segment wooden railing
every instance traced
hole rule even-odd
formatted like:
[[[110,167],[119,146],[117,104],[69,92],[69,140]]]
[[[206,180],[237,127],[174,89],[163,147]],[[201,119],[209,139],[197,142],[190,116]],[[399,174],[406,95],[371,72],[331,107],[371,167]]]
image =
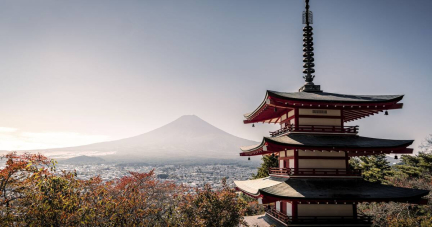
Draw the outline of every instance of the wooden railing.
[[[288,224],[292,224],[294,223],[299,224],[372,224],[372,216],[364,216],[360,215],[354,216],[299,216],[295,217],[289,216],[279,211],[278,211],[274,207],[267,209],[266,213],[276,219],[283,223]]]
[[[308,125],[298,125],[297,127],[293,125],[288,125],[278,130],[271,132],[270,133],[271,136],[277,136],[283,134],[287,132],[308,132],[327,133],[358,133],[359,127],[360,126],[328,126]]]
[[[292,223],[292,217],[289,216],[279,211],[278,211],[273,207],[272,207],[266,210],[267,215],[268,214],[272,216],[272,217],[277,219],[283,223],[287,224]]]
[[[281,175],[285,175],[314,176],[361,176],[361,170],[359,169],[346,169],[326,168],[270,168],[269,170],[269,174]]]

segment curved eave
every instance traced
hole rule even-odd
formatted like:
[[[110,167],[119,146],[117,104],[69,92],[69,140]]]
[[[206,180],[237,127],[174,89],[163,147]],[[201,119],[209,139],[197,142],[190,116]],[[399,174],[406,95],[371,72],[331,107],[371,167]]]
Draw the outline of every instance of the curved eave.
[[[397,103],[403,99],[404,95],[351,95],[331,93],[321,92],[323,93],[301,93],[304,94],[312,94],[316,95],[321,94],[325,94],[329,96],[333,96],[336,98],[332,99],[331,98],[325,99],[302,98],[288,97],[281,94],[285,93],[275,91],[268,90],[266,94],[270,97],[277,98],[286,101],[312,102],[318,103],[333,104],[342,103],[348,105],[368,104],[389,103]],[[338,100],[337,97],[341,98],[342,96],[342,99]],[[345,100],[343,98],[347,98]]]
[[[283,151],[283,150],[298,149],[314,151],[343,151],[347,152],[349,156],[358,156],[378,154],[413,154],[413,149],[406,148],[414,142],[413,140],[390,140],[361,137],[359,138],[369,139],[374,140],[376,145],[366,146],[362,146],[354,144],[331,144],[330,141],[328,145],[322,144],[315,144],[311,143],[307,144],[301,144],[298,142],[283,142],[275,140],[289,135],[278,137],[264,137],[260,144],[241,148],[240,156],[250,156],[263,155]],[[293,136],[299,136],[302,134],[296,134]],[[388,141],[394,142],[390,145]],[[314,135],[305,135],[309,137]],[[321,135],[316,137],[322,137]],[[339,138],[345,138],[340,136]],[[384,142],[388,142],[385,145]]]
[[[302,108],[327,109],[341,109],[344,113],[344,122],[348,122],[376,114],[387,110],[396,109],[401,109],[404,105],[398,102],[403,99],[404,95],[382,96],[357,96],[364,98],[370,98],[370,100],[366,100],[358,101],[347,99],[347,101],[339,100],[325,100],[293,98],[280,95],[280,92],[271,91],[267,91],[264,99],[260,105],[252,112],[244,115],[245,119],[244,124],[261,122],[264,123],[276,123],[280,122],[280,116],[289,110],[300,107]],[[343,96],[350,96],[346,95],[329,93],[322,93],[325,94],[329,94]],[[388,98],[379,98],[381,97],[390,97]]]
[[[365,137],[354,135],[344,135],[340,136],[334,135],[325,135],[303,134],[291,134],[275,137],[263,137],[264,144],[268,144],[268,147],[274,146],[276,147],[285,146],[289,146],[294,148],[311,147],[315,147],[331,149],[335,148],[344,149],[375,149],[407,147],[411,145],[415,140],[399,140],[381,139]]]
[[[290,178],[283,183],[260,189],[259,192],[265,198],[275,198],[281,200],[312,201],[324,201],[328,200],[333,201],[355,201],[359,202],[364,201],[394,201],[405,202],[420,203],[423,197],[429,195],[429,190],[413,189],[378,184],[365,181],[361,179],[332,179],[302,178]]]
[[[235,190],[239,191],[249,196],[255,198],[259,198],[263,196],[259,193],[255,194],[253,194],[248,192],[241,188],[237,187],[235,187]]]
[[[252,180],[238,181],[233,181],[236,186],[236,190],[241,191],[246,194],[255,198],[262,197],[260,193],[261,189],[270,187],[283,183],[286,179],[282,178],[266,177],[265,178],[261,178]]]
[[[261,155],[269,153],[273,153],[275,151],[267,151],[267,148],[265,144],[265,143],[264,139],[260,144],[244,147],[239,148],[243,151],[240,154],[240,156],[250,156]]]
[[[248,119],[252,117],[259,112],[259,110],[263,108],[266,104],[266,100],[268,99],[268,93],[267,91],[263,101],[261,103],[255,110],[249,113],[245,114],[244,115],[245,118]]]
[[[262,198],[263,204],[274,203],[274,202],[283,200],[296,201],[300,203],[317,204],[323,203],[332,204],[344,203],[344,204],[348,203],[371,202],[395,202],[415,204],[424,205],[428,205],[428,199],[423,197],[428,196],[429,191],[419,194],[415,196],[410,196],[390,198],[365,198],[367,197],[359,198],[338,198],[320,197],[316,198],[292,197],[276,196],[270,193],[260,191],[260,198]]]
[[[276,123],[280,122],[280,116],[285,112],[285,108],[276,109],[276,112],[270,101],[269,102],[270,99],[267,92],[264,99],[258,107],[253,111],[243,115],[247,119],[243,121],[246,123],[244,124],[261,122],[266,123]]]

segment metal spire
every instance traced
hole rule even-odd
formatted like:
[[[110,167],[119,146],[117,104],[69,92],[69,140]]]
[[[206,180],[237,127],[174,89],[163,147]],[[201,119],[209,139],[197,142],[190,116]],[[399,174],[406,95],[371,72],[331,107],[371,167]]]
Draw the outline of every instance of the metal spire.
[[[309,25],[313,23],[313,15],[309,8],[310,8],[309,4],[309,0],[305,0],[306,5],[305,8],[306,9],[303,13],[303,23],[305,26],[303,29],[303,63],[304,61],[303,68],[304,68],[303,73],[305,74],[303,77],[306,83],[298,91],[311,92],[321,92],[319,85],[314,85],[313,80],[316,76],[312,75],[315,71],[314,66],[315,66],[314,61],[313,35],[313,28]]]

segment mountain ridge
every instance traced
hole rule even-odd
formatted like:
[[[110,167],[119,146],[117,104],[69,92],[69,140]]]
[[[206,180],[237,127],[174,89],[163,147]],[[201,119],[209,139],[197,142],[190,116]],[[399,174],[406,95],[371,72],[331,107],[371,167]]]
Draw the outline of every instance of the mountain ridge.
[[[74,152],[79,156],[83,152],[87,152],[94,156],[101,156],[101,154],[108,159],[126,160],[149,159],[213,159],[240,159],[239,153],[240,151],[239,147],[257,144],[258,142],[241,138],[228,133],[214,126],[195,115],[184,115],[167,124],[148,132],[140,134],[136,136],[110,141],[72,147],[56,148],[41,150],[50,153],[56,153],[67,152],[72,156]]]

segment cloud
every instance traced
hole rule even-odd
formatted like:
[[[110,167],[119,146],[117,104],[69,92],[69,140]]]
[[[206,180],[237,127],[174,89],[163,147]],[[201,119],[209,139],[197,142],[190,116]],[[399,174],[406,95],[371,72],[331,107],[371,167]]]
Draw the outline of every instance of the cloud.
[[[0,127],[0,133],[4,133],[15,132],[19,129],[16,128],[6,127]]]
[[[109,139],[108,136],[102,135],[93,135],[83,134],[75,132],[27,132],[15,133],[11,134],[4,131],[0,131],[0,150],[29,150],[44,149],[66,147],[76,146],[100,142],[106,141]]]

